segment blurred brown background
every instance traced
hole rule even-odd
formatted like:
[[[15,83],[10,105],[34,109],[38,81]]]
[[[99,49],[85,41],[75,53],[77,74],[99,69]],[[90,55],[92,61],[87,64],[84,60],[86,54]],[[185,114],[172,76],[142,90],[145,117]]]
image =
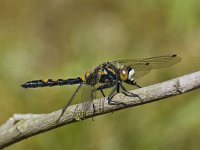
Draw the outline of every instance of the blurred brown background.
[[[43,0],[39,1],[33,0],[20,0],[16,1],[6,0],[0,0],[0,94],[1,98],[0,103],[0,123],[2,124],[15,113],[48,113],[56,110],[62,108],[65,104],[68,98],[75,90],[76,86],[33,89],[27,90],[21,88],[20,84],[33,79],[62,78],[75,77],[81,75],[86,71],[99,64],[106,61],[128,58],[139,58],[156,56],[170,54],[178,54],[182,57],[182,61],[178,64],[169,68],[154,71],[138,81],[141,86],[145,86],[173,78],[199,70],[200,48],[200,1],[196,0],[184,1],[150,0],[146,1],[142,0],[127,0],[123,1],[117,0]],[[200,98],[199,89],[186,94],[161,101],[97,117],[93,121],[89,120],[63,127],[32,137],[9,147],[8,150],[18,150],[25,149],[29,150],[42,149],[73,149],[120,150],[137,149],[141,150],[172,149],[180,150],[185,149],[199,149],[200,145],[200,117]]]

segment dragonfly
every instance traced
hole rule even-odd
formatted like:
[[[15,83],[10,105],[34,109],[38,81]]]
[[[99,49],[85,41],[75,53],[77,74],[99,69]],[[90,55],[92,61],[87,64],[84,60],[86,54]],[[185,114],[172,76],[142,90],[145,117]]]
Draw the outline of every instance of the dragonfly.
[[[175,54],[172,55],[166,55],[140,59],[128,59],[112,61],[105,62],[91,70],[87,72],[83,75],[75,78],[62,79],[52,80],[54,79],[39,80],[35,80],[29,81],[21,85],[24,88],[29,88],[48,87],[68,85],[73,85],[77,84],[78,86],[77,88],[68,101],[65,106],[62,110],[61,117],[68,107],[69,107],[77,93],[78,93],[81,87],[84,87],[83,92],[83,97],[87,97],[86,100],[92,101],[95,97],[97,91],[100,91],[105,98],[104,90],[109,88],[113,88],[107,98],[109,105],[116,104],[116,102],[112,100],[115,94],[120,92],[120,89],[122,89],[124,93],[131,96],[140,97],[137,95],[128,91],[124,85],[124,83],[135,86],[141,89],[141,86],[137,84],[136,80],[142,77],[147,74],[153,69],[160,69],[171,66],[177,63],[181,60],[181,57]]]

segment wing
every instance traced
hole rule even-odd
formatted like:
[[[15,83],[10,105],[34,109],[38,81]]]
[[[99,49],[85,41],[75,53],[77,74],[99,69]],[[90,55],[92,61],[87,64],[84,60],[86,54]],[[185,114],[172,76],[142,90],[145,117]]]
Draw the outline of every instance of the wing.
[[[83,110],[82,110],[85,114],[89,108],[90,110],[90,108],[93,103],[93,101],[96,97],[96,88],[95,86],[85,85],[84,84],[81,98]]]
[[[179,56],[175,55],[167,55],[163,56],[153,57],[141,59],[129,59],[114,61],[110,63],[112,63],[119,67],[124,66],[128,66],[132,67],[135,71],[135,79],[142,77],[151,71],[151,69],[158,69],[168,67],[177,63],[182,59]]]

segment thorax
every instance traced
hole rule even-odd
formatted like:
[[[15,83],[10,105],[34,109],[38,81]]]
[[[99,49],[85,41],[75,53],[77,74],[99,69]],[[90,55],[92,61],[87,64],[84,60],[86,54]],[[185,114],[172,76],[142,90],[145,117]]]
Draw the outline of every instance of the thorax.
[[[87,75],[86,80],[86,84],[92,85],[96,85],[98,83],[105,83],[116,82],[119,78],[119,71],[116,67],[116,66],[108,62],[106,63],[105,63],[97,67],[88,74]]]

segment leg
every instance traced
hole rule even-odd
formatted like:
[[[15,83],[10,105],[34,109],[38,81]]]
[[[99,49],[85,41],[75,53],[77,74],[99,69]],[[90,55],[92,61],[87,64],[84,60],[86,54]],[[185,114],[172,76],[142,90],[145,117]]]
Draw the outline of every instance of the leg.
[[[139,87],[137,88],[141,88],[143,87],[139,86],[135,80],[131,81],[129,80],[125,82],[128,84],[133,85]]]
[[[120,85],[121,82],[120,81],[116,83],[113,89],[109,95],[108,98],[108,104],[113,105],[120,105],[118,104],[127,105],[125,103],[121,102],[113,101],[112,98],[113,98],[115,94],[114,93],[116,90],[118,92]]]
[[[116,90],[118,94],[120,91],[120,86],[118,82],[116,83],[111,83],[103,85],[98,87],[98,88],[96,89],[101,91],[103,96],[105,97],[105,94],[103,93],[103,89],[109,88],[114,86],[113,90],[111,92],[108,97],[108,103],[111,104],[120,104],[118,102],[114,101],[112,101],[112,99],[115,94],[114,94]]]
[[[112,83],[107,83],[109,84],[105,84],[98,87],[97,90],[100,90],[104,98],[106,97],[103,91],[103,89],[105,89],[113,87],[115,85]],[[102,107],[102,112],[104,112],[104,100],[100,102],[103,102],[101,103],[100,103],[101,109]]]
[[[103,89],[110,88],[114,86],[114,84],[112,83],[107,83],[109,84],[102,85],[97,88],[97,90],[100,90],[103,96],[104,98],[105,96],[105,95],[103,91]]]
[[[143,88],[137,84],[134,85],[138,87],[139,88]]]
[[[142,101],[142,99],[137,95],[128,91],[122,84],[120,81],[120,86],[124,91],[126,95],[126,96],[130,96],[137,97]],[[128,95],[129,94],[131,95]]]
[[[116,83],[113,89],[109,95],[108,98],[108,104],[114,104],[112,103],[114,102],[115,105],[116,103],[117,102],[113,101],[112,100],[112,99],[115,94],[113,93],[117,90],[118,86],[118,83]]]
[[[118,83],[117,88],[117,93],[120,93],[120,88]]]
[[[103,96],[104,98],[105,96],[105,95],[102,89],[100,90]]]

